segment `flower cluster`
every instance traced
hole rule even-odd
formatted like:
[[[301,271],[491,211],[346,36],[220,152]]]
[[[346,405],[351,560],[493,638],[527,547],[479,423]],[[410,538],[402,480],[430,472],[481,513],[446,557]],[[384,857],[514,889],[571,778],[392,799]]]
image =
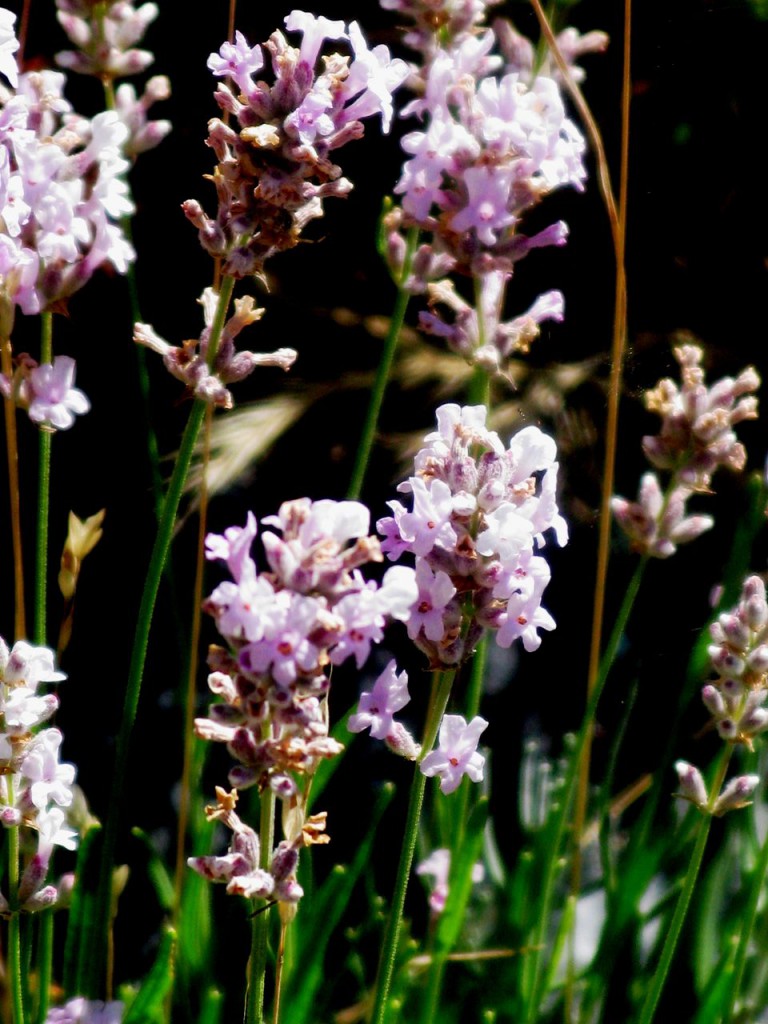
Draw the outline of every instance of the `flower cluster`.
[[[686,344],[673,349],[681,370],[681,387],[667,377],[645,395],[646,407],[662,417],[660,434],[643,438],[644,453],[654,467],[671,473],[671,480],[665,493],[655,472],[647,472],[642,479],[637,503],[617,496],[612,499],[612,508],[617,521],[638,551],[650,556],[664,558],[674,553],[678,544],[690,541],[713,526],[713,519],[706,515],[687,515],[687,502],[694,493],[709,491],[712,475],[720,465],[738,471],[745,466],[746,454],[733,429],[740,421],[757,418],[757,398],[750,394],[760,386],[760,379],[754,368],[748,367],[735,379],[726,377],[707,388],[701,364],[703,353],[698,345]]]
[[[0,373],[0,394],[12,401],[20,408],[27,410],[31,420],[49,430],[69,429],[73,424],[75,415],[87,413],[91,406],[84,393],[74,386],[75,362],[72,358],[64,356],[55,357],[52,364],[39,365],[25,352],[16,357],[16,368],[12,381]]]
[[[59,66],[78,73],[97,77],[100,81],[112,83],[115,79],[139,74],[153,63],[154,58],[151,52],[135,47],[160,11],[156,3],[144,3],[137,9],[130,0],[110,0],[96,4],[89,0],[56,0],[58,21],[77,50],[59,52],[55,57]],[[146,113],[155,102],[167,99],[170,95],[170,83],[166,76],[154,76],[147,83],[142,96],[138,98],[134,85],[122,83],[115,93],[115,110],[129,132],[123,150],[129,158],[157,146],[172,128],[168,120],[149,121]]]
[[[14,304],[31,315],[67,298],[86,283],[98,267],[108,261],[122,274],[135,254],[114,220],[134,211],[123,176],[129,165],[121,152],[128,132],[114,111],[100,113],[90,120],[75,114],[63,95],[64,74],[48,71],[17,74],[6,54],[2,69],[16,89],[0,88],[0,253],[0,316],[6,336],[10,334]]]
[[[420,314],[421,329],[444,339],[454,351],[491,372],[502,371],[513,352],[526,351],[544,319],[562,319],[563,297],[558,291],[546,292],[525,314],[506,322],[503,313],[505,292],[515,264],[533,248],[565,243],[568,227],[560,221],[529,237],[519,230],[525,215],[553,190],[570,184],[581,191],[586,173],[583,166],[584,140],[575,125],[567,118],[557,82],[543,74],[533,77],[515,68],[499,76],[503,58],[491,52],[496,42],[494,31],[478,29],[486,4],[406,3],[407,13],[416,19],[418,29],[405,38],[425,55],[426,64],[417,78],[419,96],[402,111],[427,120],[424,128],[405,135],[402,145],[408,156],[395,192],[402,196],[401,205],[386,217],[389,262],[393,272],[401,279],[408,251],[403,231],[414,226],[430,238],[416,249],[405,287],[414,292],[426,292],[431,310]],[[448,275],[454,271],[475,278],[475,308],[456,293]],[[403,3],[386,5],[402,9]]]
[[[185,383],[195,397],[224,408],[231,408],[233,404],[232,396],[226,385],[240,381],[246,377],[258,366],[276,366],[288,371],[297,357],[296,350],[283,347],[270,354],[235,350],[234,340],[243,328],[259,319],[264,311],[255,307],[253,297],[247,296],[235,301],[235,313],[225,322],[212,366],[208,360],[208,349],[211,330],[219,297],[211,288],[206,288],[200,300],[203,308],[205,327],[199,339],[185,341],[182,346],[173,346],[160,337],[149,324],[139,323],[134,324],[134,341],[147,347],[161,355],[167,369],[178,379]]]
[[[216,219],[209,218],[196,200],[182,204],[187,217],[198,227],[201,244],[212,256],[222,258],[224,273],[239,278],[261,272],[266,258],[295,245],[307,221],[322,215],[322,200],[329,196],[346,196],[352,186],[329,156],[334,150],[363,134],[362,119],[380,112],[385,132],[392,118],[391,94],[408,73],[404,61],[392,60],[386,47],[369,48],[357,23],[346,24],[295,10],[284,19],[288,31],[302,33],[301,48],[291,46],[279,29],[261,46],[250,47],[241,32],[209,59],[208,65],[215,76],[224,79],[215,94],[219,106],[238,120],[237,130],[218,118],[210,121],[208,143],[219,161],[214,177],[219,203]],[[323,56],[323,71],[315,72],[323,45],[328,38],[351,50],[351,57],[336,52]],[[271,62],[273,83],[252,77],[264,70],[264,50]]]
[[[752,737],[768,728],[768,710],[763,705],[768,694],[768,607],[765,584],[759,576],[751,576],[744,583],[740,602],[734,609],[719,616],[710,628],[713,643],[708,648],[713,668],[720,675],[717,681],[704,687],[701,698],[712,715],[721,739],[745,744],[751,748]]]
[[[328,736],[327,707],[324,697],[330,684],[326,669],[352,657],[361,668],[373,644],[380,642],[387,619],[406,620],[418,594],[412,569],[390,567],[379,586],[363,577],[361,566],[382,559],[378,539],[368,536],[369,512],[358,502],[300,499],[282,504],[278,514],[262,521],[277,531],[261,535],[269,571],[258,573],[249,552],[258,528],[252,513],[245,527],[234,527],[207,539],[207,557],[225,561],[234,579],[219,584],[204,604],[229,647],[211,649],[209,687],[222,701],[211,706],[208,718],[196,720],[195,727],[199,737],[224,744],[238,763],[229,774],[230,784],[238,790],[255,784],[262,790],[269,787],[285,802],[290,822],[278,869],[272,861],[270,894],[282,901],[294,901],[302,894],[294,879],[299,846],[318,841],[319,826],[304,819],[300,777],[313,774],[320,760],[340,753],[341,745]],[[212,812],[233,830],[233,857],[244,844],[250,851],[246,874],[250,877],[259,861],[252,831],[235,818],[229,795],[223,795]],[[242,870],[224,870],[216,858],[195,858],[189,864],[201,873],[239,889]],[[284,861],[290,846],[290,871]]]
[[[732,744],[742,744],[752,750],[752,738],[768,728],[768,709],[764,706],[768,691],[768,604],[765,584],[759,576],[750,576],[744,582],[740,600],[735,608],[720,615],[710,628],[712,643],[708,649],[712,666],[719,678],[702,689],[702,699],[721,738]],[[730,810],[745,806],[761,780],[755,775],[740,776],[731,780],[715,800],[711,801],[699,769],[681,760],[676,766],[680,782],[680,795],[701,809],[719,816]]]
[[[485,426],[486,408],[447,404],[437,410],[438,430],[428,435],[415,460],[416,474],[398,488],[413,497],[410,511],[399,501],[388,502],[394,516],[380,520],[377,527],[384,538],[382,549],[394,560],[407,551],[415,556],[419,596],[408,622],[408,634],[427,655],[433,667],[455,666],[473,651],[484,629],[492,629],[500,647],[508,647],[519,637],[528,651],[540,646],[539,629],[553,630],[555,622],[540,604],[551,575],[546,559],[536,552],[544,545],[544,535],[551,527],[560,546],[567,541],[567,525],[558,510],[555,494],[558,468],[555,442],[534,426],[518,431],[506,450],[498,435]]]
[[[56,886],[44,884],[53,848],[56,844],[72,850],[76,845],[76,833],[65,825],[65,809],[71,805],[75,766],[58,761],[62,735],[57,728],[36,729],[53,715],[59,704],[54,694],[39,694],[40,684],[63,680],[65,676],[54,668],[53,656],[50,650],[19,641],[10,650],[0,637],[0,823],[7,828],[20,826],[37,833],[37,850],[30,858],[21,876],[17,893],[11,895],[11,901],[0,893],[0,915],[18,911],[34,912],[52,906],[60,897]]]

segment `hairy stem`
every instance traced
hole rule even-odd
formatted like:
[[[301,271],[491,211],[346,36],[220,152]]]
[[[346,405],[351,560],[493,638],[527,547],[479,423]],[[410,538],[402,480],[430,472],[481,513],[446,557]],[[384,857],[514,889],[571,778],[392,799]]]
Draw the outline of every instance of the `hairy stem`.
[[[403,840],[391,906],[382,944],[371,1020],[372,1024],[384,1024],[387,1012],[387,1002],[393,976],[406,893],[416,844],[426,782],[426,776],[420,771],[420,763],[433,747],[443,715],[447,706],[456,670],[448,670],[435,673],[421,751],[414,766],[415,770],[411,786]]]
[[[270,918],[269,906],[255,906],[256,913],[253,918],[252,929],[252,943],[248,971],[248,984],[245,1019],[246,1024],[264,1024],[264,1002]],[[260,831],[260,867],[267,872],[270,867],[274,841],[275,795],[271,788],[267,787],[261,794]],[[253,901],[257,904],[263,901]]]
[[[363,428],[351,480],[347,494],[348,499],[359,500],[376,434],[379,417],[396,350],[410,298],[410,293],[406,291],[404,286],[410,274],[414,254],[418,239],[418,228],[411,228],[408,234],[406,252],[400,276],[397,284],[398,290],[395,305],[371,394],[365,422]]]
[[[34,626],[34,642],[39,645],[46,645],[46,612],[48,557],[48,530],[50,495],[50,473],[52,432],[42,427],[39,435],[38,497],[36,543],[35,605]],[[53,316],[51,312],[42,312],[41,317],[41,330],[40,363],[52,363],[52,354]]]
[[[712,821],[711,810],[720,792],[724,780],[732,750],[729,744],[723,749],[710,792],[709,806],[702,815],[682,890],[678,898],[673,916],[668,928],[660,959],[649,988],[637,1024],[650,1024],[654,1018],[663,989],[665,985],[698,877]]]
[[[134,727],[147,653],[150,629],[161,578],[169,551],[179,505],[200,429],[206,413],[207,404],[198,399],[193,404],[175,464],[151,556],[138,615],[120,728],[117,739],[111,794],[104,832],[104,844],[98,883],[98,920],[92,934],[92,947],[89,951],[89,992],[83,994],[98,999],[103,991],[105,964],[111,903],[111,882],[122,802],[126,778],[131,735]],[[228,276],[223,282],[211,330],[208,354],[209,366],[215,358],[234,286],[234,280]]]

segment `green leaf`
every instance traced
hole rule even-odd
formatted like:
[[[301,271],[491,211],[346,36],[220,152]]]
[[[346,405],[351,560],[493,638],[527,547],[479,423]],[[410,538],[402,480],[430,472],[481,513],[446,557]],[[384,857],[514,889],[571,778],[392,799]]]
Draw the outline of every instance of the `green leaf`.
[[[372,809],[367,834],[358,848],[355,858],[349,866],[336,866],[318,892],[311,908],[300,908],[298,917],[292,927],[295,944],[294,961],[299,967],[292,978],[284,979],[285,991],[291,993],[290,1001],[286,1000],[283,1015],[284,1024],[298,1024],[317,1020],[316,999],[323,985],[327,983],[324,961],[328,943],[342,916],[359,877],[369,864],[377,827],[384,812],[394,796],[395,787],[390,782],[382,787]]]
[[[89,979],[89,960],[87,956],[90,935],[94,929],[96,917],[95,910],[100,858],[103,844],[103,833],[100,825],[92,825],[82,837],[79,848],[75,874],[75,882],[69,914],[65,951],[63,983],[66,997],[70,998],[87,993],[97,993],[104,981],[100,978]]]
[[[164,1002],[173,982],[173,958],[176,934],[172,928],[166,926],[154,964],[125,1015],[123,1024],[163,1024],[165,1017]]]
[[[452,858],[449,877],[449,891],[445,907],[440,917],[436,935],[436,950],[445,954],[450,953],[458,939],[464,920],[467,905],[472,889],[472,871],[482,852],[484,830],[488,814],[488,798],[481,798],[470,814],[467,824],[463,841],[456,855]]]
[[[159,905],[164,912],[169,913],[173,910],[175,897],[173,882],[164,864],[155,849],[149,836],[140,828],[134,827],[131,834],[140,841],[147,854],[147,874],[155,890]]]

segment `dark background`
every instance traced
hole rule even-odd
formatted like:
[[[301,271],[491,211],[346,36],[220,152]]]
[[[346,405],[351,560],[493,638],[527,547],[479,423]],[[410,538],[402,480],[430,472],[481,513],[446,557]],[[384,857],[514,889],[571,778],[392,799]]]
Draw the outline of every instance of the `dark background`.
[[[669,345],[675,331],[690,331],[706,346],[710,379],[766,362],[764,312],[768,286],[764,157],[767,27],[756,2],[637,3],[633,26],[631,149],[628,237],[629,342],[617,472],[617,492],[634,496],[643,466],[639,438],[657,427],[640,402],[642,391],[676,369]],[[547,327],[530,355],[531,375],[517,394],[498,387],[494,400],[521,399],[525,419],[557,434],[562,450],[562,508],[573,529],[570,545],[553,556],[553,577],[545,602],[559,624],[535,655],[504,654],[493,662],[498,691],[484,703],[494,806],[504,847],[514,832],[516,777],[522,734],[539,731],[559,750],[561,732],[577,726],[584,700],[614,283],[608,222],[591,172],[585,195],[566,192],[551,197],[540,212],[542,225],[562,216],[572,229],[565,249],[534,252],[520,267],[509,291],[509,315],[524,311],[538,292],[559,287],[566,296],[566,320]],[[136,610],[154,529],[125,281],[103,272],[70,302],[69,317],[56,317],[54,350],[77,356],[79,384],[94,406],[71,431],[54,437],[51,563],[55,570],[70,507],[82,517],[106,507],[105,537],[83,569],[73,641],[64,659],[59,722],[65,734],[64,756],[79,765],[79,779],[97,815],[104,815]],[[412,125],[397,125],[387,138],[369,121],[364,139],[337,154],[355,188],[347,201],[328,201],[325,218],[312,224],[306,244],[273,260],[264,320],[241,338],[256,351],[293,346],[300,356],[289,376],[265,369],[234,389],[238,407],[284,390],[318,395],[305,415],[249,475],[211,505],[210,529],[243,522],[248,508],[263,516],[294,496],[343,498],[380,345],[366,318],[390,315],[394,291],[375,251],[374,234],[382,200],[397,180],[402,158],[396,138]],[[217,114],[205,61],[226,35],[227,5],[220,3],[193,17],[167,4],[145,39],[157,58],[151,72],[170,75],[174,97],[155,112],[173,121],[174,133],[133,168],[138,285],[143,317],[173,344],[198,335],[203,321],[195,299],[211,279],[211,263],[179,208],[191,196],[213,212],[212,155],[204,143],[207,120]],[[628,639],[629,655],[643,653],[639,695],[618,782],[625,784],[655,765],[647,734],[661,704],[679,692],[690,644],[707,618],[709,589],[720,579],[744,489],[723,471],[714,480],[718,495],[697,507],[718,516],[717,528],[666,564],[653,565]],[[164,845],[180,766],[180,716],[176,695],[187,657],[175,614],[188,621],[197,526],[192,518],[178,534],[173,557],[179,607],[166,589],[159,604],[137,725],[125,824],[139,824]],[[364,492],[375,522],[406,470],[394,438],[431,429],[434,407],[447,397],[463,400],[444,380],[392,386],[381,419],[382,438]],[[604,135],[610,164],[617,178],[621,75],[620,4],[583,0],[569,18],[581,30],[604,29],[613,37],[606,55],[587,57],[585,93]],[[333,845],[315,852],[321,873],[359,842],[357,808],[368,806],[371,777],[399,777],[401,765],[371,747],[328,795]],[[163,455],[172,454],[189,410],[181,388],[151,355],[154,419]],[[397,18],[371,2],[326,2],[319,14],[361,22],[371,42],[398,48]],[[49,4],[35,1],[26,56],[35,65],[68,45]],[[27,557],[33,550],[36,437],[22,420],[22,477]],[[293,5],[243,5],[236,21],[251,43],[266,39]],[[534,385],[546,384],[552,365],[593,360],[566,400],[540,401]],[[122,913],[136,938],[137,971],[151,946],[154,917],[126,899]],[[387,891],[402,812],[397,801],[381,840],[379,890]],[[608,602],[608,623],[635,564],[617,537]],[[11,553],[7,530],[2,530],[0,552],[6,582],[0,610],[1,635],[12,633]],[[72,78],[67,93],[83,114],[102,109],[99,83]],[[416,708],[425,691],[421,658],[395,638],[390,643],[410,669]],[[753,470],[763,467],[767,434],[758,422],[742,429]],[[337,711],[350,706],[362,682],[349,670],[338,675]],[[609,735],[627,694],[620,687],[608,693],[600,717]],[[505,4],[496,9],[535,36],[535,20],[526,4]],[[36,327],[19,319],[13,347],[37,352]],[[52,584],[49,608],[52,643],[60,607]],[[704,722],[698,706],[691,712],[691,734]],[[205,704],[205,673],[200,670],[200,703]],[[764,569],[764,551],[752,567]]]

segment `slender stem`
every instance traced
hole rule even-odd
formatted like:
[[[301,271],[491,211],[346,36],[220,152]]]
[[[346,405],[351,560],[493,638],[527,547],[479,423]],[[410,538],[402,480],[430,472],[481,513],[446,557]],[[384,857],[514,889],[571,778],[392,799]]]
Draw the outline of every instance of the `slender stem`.
[[[42,427],[39,433],[38,499],[37,516],[35,594],[34,642],[39,645],[46,645],[46,612],[48,553],[48,529],[50,494],[50,473],[52,432]],[[53,314],[49,312],[42,312],[41,319],[40,363],[52,363],[52,351]]]
[[[14,631],[16,640],[26,638],[26,628],[23,561],[21,527],[19,474],[18,465],[18,447],[16,427],[16,408],[13,399],[5,399],[4,410],[11,523],[14,569]],[[10,338],[2,337],[0,341],[0,367],[7,380],[13,381],[12,352]]]
[[[25,1024],[24,994],[24,975],[22,963],[22,950],[20,924],[20,916],[18,908],[19,863],[19,825],[8,827],[8,897],[11,915],[9,920],[7,969],[9,973],[13,1024]],[[8,806],[14,806],[13,779],[8,774],[6,784]]]
[[[279,1024],[281,1005],[282,983],[286,943],[290,921],[281,920],[279,943],[276,963],[275,982],[275,991],[273,1003],[273,1007],[272,1024]]]
[[[598,546],[587,691],[589,695],[594,686],[600,663],[610,545],[611,517],[610,503],[613,493],[618,437],[618,418],[627,330],[627,289],[625,263],[629,152],[629,120],[631,89],[631,0],[625,0],[624,13],[621,150],[618,213],[615,207],[606,165],[600,176],[605,178],[604,193],[612,225],[616,268],[611,365],[606,428],[606,439],[599,522]],[[574,834],[577,838],[571,872],[571,895],[578,896],[581,883],[581,862],[578,838],[582,831],[586,809],[592,736],[590,731],[583,754],[574,815]],[[597,132],[592,141],[600,140]],[[569,989],[567,1002],[573,993]]]
[[[257,912],[253,918],[252,927],[252,945],[248,971],[248,984],[245,1020],[247,1024],[264,1024],[264,1001],[270,917],[269,910],[255,905]],[[274,840],[275,795],[273,790],[268,787],[261,793],[260,834],[260,867],[267,872],[271,862]]]
[[[398,289],[395,305],[371,394],[365,422],[363,428],[347,497],[354,500],[359,499],[375,438],[380,413],[397,345],[410,299],[410,293],[406,291],[404,286],[411,272],[412,263],[418,240],[418,228],[410,228],[407,238],[405,257],[397,285]]]
[[[678,898],[672,920],[668,928],[660,959],[644,1001],[638,1024],[651,1024],[654,1017],[663,990],[696,884],[712,820],[711,810],[720,792],[732,750],[730,745],[724,748],[721,755],[714,782],[710,790],[709,806],[702,815],[682,890]]]
[[[416,761],[410,793],[403,840],[392,901],[382,944],[371,1020],[371,1024],[384,1024],[387,1012],[387,1002],[393,976],[406,893],[417,839],[419,822],[427,777],[420,771],[420,763],[433,747],[443,715],[448,703],[456,670],[436,672],[433,682],[433,690],[428,711],[421,752]]]
[[[184,727],[184,746],[177,834],[174,886],[174,927],[179,930],[183,882],[186,872],[185,847],[192,787],[191,775],[194,756],[194,721],[196,698],[196,682],[199,654],[202,596],[204,573],[204,546],[207,523],[208,498],[207,475],[209,461],[212,418],[212,407],[208,406],[205,417],[201,480],[199,496],[199,522],[196,569],[193,588],[192,621],[189,662],[185,702]]]
[[[36,915],[39,923],[38,952],[39,993],[36,1019],[39,1024],[44,1024],[48,1011],[53,974],[52,969],[54,931],[53,909],[47,909]]]
[[[111,882],[119,822],[126,777],[131,736],[134,726],[143,676],[152,619],[160,582],[170,547],[178,509],[200,429],[206,412],[207,403],[196,399],[190,413],[175,464],[151,556],[138,615],[120,728],[117,739],[111,794],[106,820],[96,902],[98,916],[95,922],[89,954],[90,991],[84,994],[92,998],[99,998],[102,992],[111,902]],[[223,280],[218,304],[211,330],[208,354],[210,364],[215,358],[234,285],[234,279],[227,277]]]

